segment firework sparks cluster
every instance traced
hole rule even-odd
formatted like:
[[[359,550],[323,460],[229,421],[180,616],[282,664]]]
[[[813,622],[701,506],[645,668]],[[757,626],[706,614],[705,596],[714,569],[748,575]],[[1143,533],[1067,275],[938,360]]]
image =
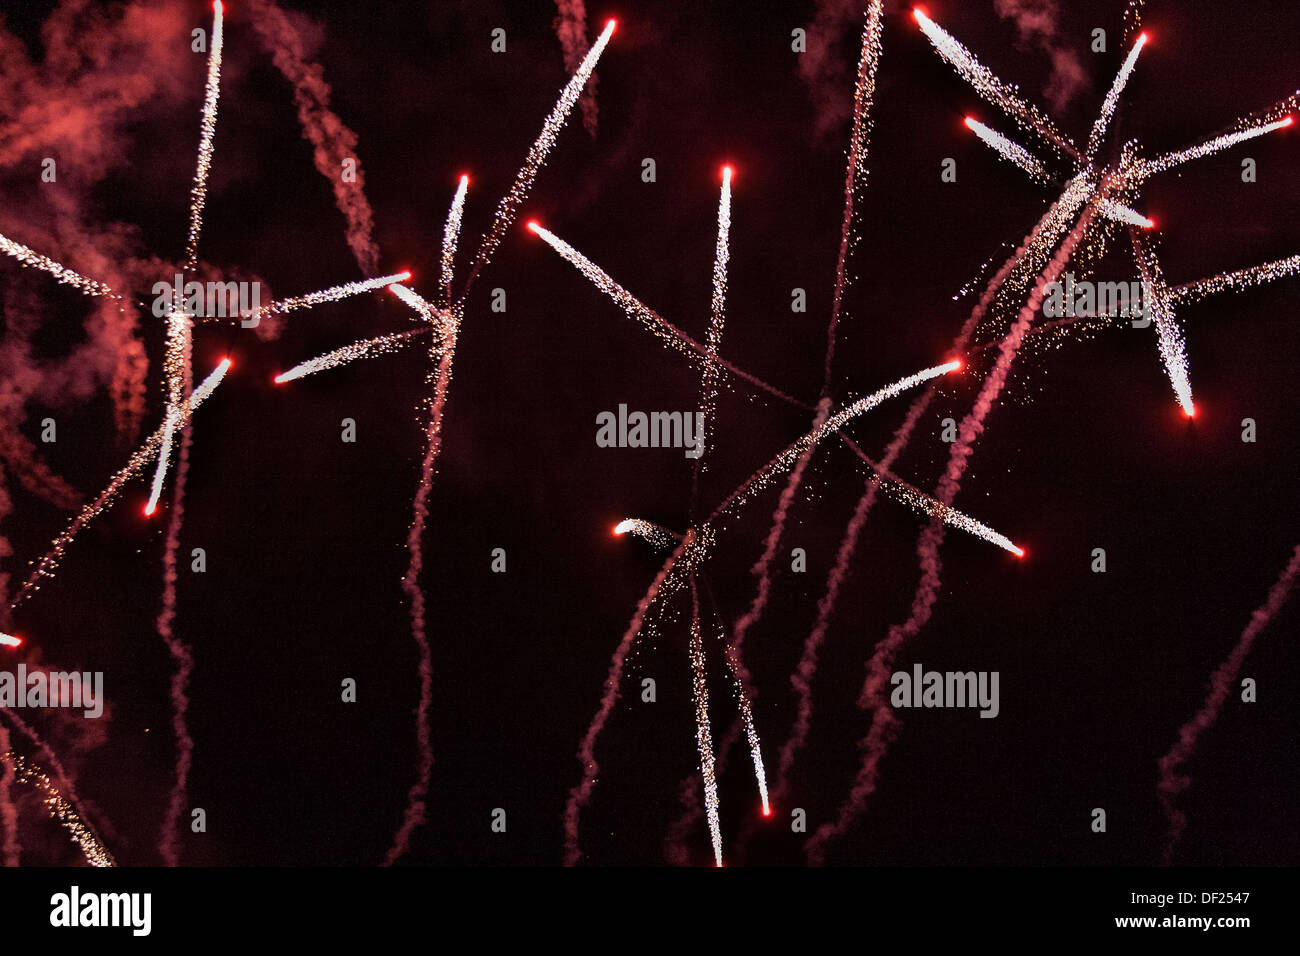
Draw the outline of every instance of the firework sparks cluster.
[[[864,812],[899,721],[885,701],[887,677],[902,648],[924,629],[942,588],[940,550],[946,528],[955,528],[1020,558],[1027,553],[1007,535],[955,508],[953,502],[1024,342],[1035,333],[1046,290],[1072,261],[1086,265],[1121,227],[1127,231],[1136,275],[1147,290],[1160,358],[1180,408],[1195,416],[1187,348],[1174,307],[1299,274],[1299,255],[1171,287],[1160,268],[1154,221],[1138,210],[1142,184],[1159,173],[1291,126],[1298,93],[1192,147],[1148,157],[1135,141],[1109,148],[1114,116],[1150,37],[1139,34],[1108,90],[1082,151],[1039,110],[919,8],[912,16],[934,49],[981,96],[1049,151],[1045,158],[971,116],[964,123],[977,137],[1039,184],[1060,189],[1044,214],[990,277],[943,361],[861,396],[837,402],[832,392],[832,368],[855,234],[857,193],[863,186],[884,23],[883,2],[875,0],[865,10],[845,177],[844,206],[821,392],[805,402],[723,358],[735,169],[722,167],[707,332],[701,344],[641,301],[580,251],[534,220],[527,227],[627,314],[700,371],[698,407],[705,425],[681,532],[635,517],[618,523],[613,534],[635,536],[666,555],[615,649],[598,708],[576,752],[583,774],[564,807],[565,863],[582,860],[580,824],[600,776],[596,747],[617,703],[627,662],[639,645],[669,632],[672,600],[689,595],[691,613],[684,641],[694,716],[699,778],[683,790],[687,825],[702,815],[716,866],[725,864],[718,784],[730,750],[744,737],[764,818],[789,794],[793,764],[808,739],[818,658],[861,533],[880,491],[929,520],[918,540],[922,577],[907,620],[891,629],[872,654],[859,703],[869,722],[854,783],[835,815],[808,840],[806,855],[816,863]],[[433,293],[417,293],[409,270],[350,282],[274,302],[242,318],[251,323],[385,289],[409,309],[417,328],[364,338],[305,361],[274,377],[277,385],[392,352],[428,337],[422,459],[406,544],[409,565],[401,583],[418,660],[414,778],[384,863],[392,864],[410,852],[413,833],[424,823],[434,764],[432,657],[424,582],[424,542],[469,288],[495,257],[616,30],[612,19],[581,57],[572,22],[564,52],[576,65],[480,241],[457,293],[456,262],[470,179],[461,175],[443,227],[439,272]],[[798,714],[782,747],[771,793],[754,706],[756,691],[743,652],[746,633],[759,625],[772,588],[772,562],[811,461],[834,436],[851,448],[870,473],[843,536],[794,675]],[[145,515],[158,511],[170,472],[173,488],[158,631],[178,667],[172,685],[173,723],[180,755],[159,849],[166,863],[177,863],[176,831],[193,748],[185,721],[191,653],[171,630],[176,614],[176,569],[193,413],[212,397],[234,364],[226,357],[194,388],[193,356],[196,321],[174,296],[163,330],[163,419],[98,495],[85,504],[39,560],[9,605],[12,610],[53,575],[76,535],[114,503],[124,486],[154,463]],[[811,425],[709,510],[699,507],[701,479],[717,441],[718,393],[742,384],[754,393],[813,413]],[[755,594],[744,617],[728,625],[712,595],[708,567],[730,522],[783,477],[783,487],[754,573]],[[1212,682],[1211,695],[1161,764],[1160,797],[1171,823],[1170,851],[1186,822],[1172,801],[1191,781],[1176,772],[1215,719],[1246,652],[1287,598],[1300,572],[1299,550]],[[932,494],[893,472],[944,377],[977,369],[986,369]],[[0,755],[6,774],[1,823],[14,830],[10,784],[28,784],[93,866],[116,865],[74,798],[27,757],[7,748]],[[222,3],[215,0],[183,272],[195,274],[214,155],[224,38]],[[868,457],[846,433],[859,417],[912,390],[919,390],[880,462]],[[126,303],[124,294],[1,235],[0,254],[88,295]],[[716,645],[736,702],[736,723],[716,736],[710,713],[708,645]],[[361,261],[371,260],[368,209],[349,208],[349,240]],[[266,34],[282,28],[277,10],[260,0]],[[0,632],[0,647],[20,648],[23,639]],[[752,819],[736,841],[741,848],[754,831]],[[281,49],[277,62],[303,65]],[[319,129],[308,138],[328,153]],[[298,76],[301,105],[309,75]],[[12,834],[5,855],[18,856]],[[594,99],[585,113],[594,128]]]

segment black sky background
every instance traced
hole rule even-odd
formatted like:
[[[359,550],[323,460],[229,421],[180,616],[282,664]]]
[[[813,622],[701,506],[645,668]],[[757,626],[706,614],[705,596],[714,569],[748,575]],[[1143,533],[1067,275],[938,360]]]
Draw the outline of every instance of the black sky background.
[[[521,226],[534,217],[590,256],[643,301],[700,339],[707,325],[719,166],[736,165],[725,356],[808,401],[819,384],[841,211],[847,125],[817,138],[818,97],[799,76],[789,31],[812,20],[813,5],[590,3],[591,36],[613,15],[620,27],[599,66],[600,131],[593,141],[574,113],[520,218],[467,302],[424,553],[434,674],[432,791],[408,863],[553,864],[561,860],[563,801],[582,773],[573,753],[597,704],[611,653],[662,557],[609,531],[625,515],[685,528],[691,465],[677,450],[596,448],[594,418],[603,409],[690,409],[699,377]],[[1199,416],[1188,426],[1173,399],[1151,329],[1117,328],[1021,355],[955,504],[1028,548],[1026,561],[954,531],[944,544],[944,590],[932,620],[897,666],[1001,671],[1001,715],[990,721],[962,709],[907,712],[865,817],[830,853],[838,864],[1155,863],[1166,831],[1156,799],[1156,765],[1296,545],[1295,280],[1181,308]],[[209,571],[181,576],[178,633],[193,646],[191,804],[208,812],[208,834],[183,836],[186,864],[373,864],[382,859],[411,785],[417,660],[399,585],[420,459],[426,354],[419,347],[276,388],[273,374],[348,341],[410,327],[402,305],[381,294],[291,315],[280,341],[204,326],[195,337],[197,371],[231,353],[233,374],[196,417],[181,555],[203,546]],[[566,79],[549,4],[375,2],[293,5],[324,23],[323,65],[336,112],[356,131],[385,272],[411,267],[416,290],[432,293],[447,205],[462,171],[471,174],[460,271]],[[837,405],[942,359],[971,305],[952,296],[1005,242],[1018,242],[1053,198],[969,136],[962,115],[1012,128],[950,71],[900,7],[887,20],[859,233],[834,374]],[[143,520],[141,482],[73,545],[58,574],[14,619],[49,662],[104,672],[113,708],[108,741],[80,761],[79,788],[110,822],[109,845],[121,862],[152,863],[174,762],[167,692],[171,665],[155,631],[165,519]],[[282,296],[359,278],[328,183],[315,171],[284,82],[234,2],[227,5],[226,64],[202,258],[257,271]],[[1151,36],[1117,117],[1118,135],[1158,152],[1195,142],[1298,88],[1300,9],[1289,3],[1177,4],[1152,0],[1143,17]],[[1262,635],[1243,672],[1260,681],[1259,703],[1230,701],[1193,762],[1181,863],[1296,863],[1296,605]],[[812,734],[785,805],[749,848],[746,863],[800,863],[803,836],[788,832],[790,807],[804,807],[814,829],[847,793],[867,723],[855,704],[871,647],[906,616],[918,576],[914,542],[925,520],[883,496],[871,515],[821,659]],[[635,654],[623,698],[598,745],[603,774],[584,818],[583,847],[595,863],[660,863],[680,781],[697,767],[684,621]],[[1174,284],[1292,254],[1300,247],[1297,136],[1286,130],[1156,178],[1139,205],[1160,224],[1163,269]],[[770,607],[745,644],[770,771],[793,716],[792,672],[864,476],[849,451],[828,443],[816,458],[780,550]],[[140,126],[137,159],[97,189],[103,217],[139,224],[146,249],[177,258],[183,245],[204,63],[195,56],[192,103]],[[711,505],[809,426],[808,414],[726,391],[700,500]],[[1050,64],[984,3],[935,1],[925,9],[997,73],[1040,103]],[[1078,52],[1093,81],[1055,121],[1082,140],[1122,58],[1122,2],[1065,4],[1059,35]],[[49,464],[89,495],[125,460],[105,397],[60,419]],[[720,540],[708,576],[728,620],[744,613],[779,484],[756,501]],[[947,458],[938,421],[967,413],[985,363],[936,400],[896,471],[930,490]],[[19,562],[41,554],[65,518],[19,490],[7,529]],[[737,750],[721,786],[725,835],[758,810],[747,759]],[[902,398],[857,421],[851,432],[878,455],[907,409]],[[43,5],[4,4],[9,27],[33,42]],[[713,673],[715,735],[735,713],[720,671]],[[848,103],[860,25],[841,37]],[[72,331],[86,313],[84,300],[52,290]],[[808,573],[789,574],[789,548],[807,548]],[[639,677],[657,678],[658,703],[639,702]],[[711,859],[704,825],[692,837],[696,863]],[[1088,52],[1091,28],[1107,29],[1109,53]],[[1106,807],[1110,832],[1090,833],[1089,812]],[[343,678],[359,681],[359,703],[339,703]],[[794,286],[808,289],[808,313],[790,313]],[[489,573],[494,547],[507,549],[508,574]],[[507,29],[508,53],[489,52],[492,28]],[[1089,572],[1092,548],[1106,548],[1108,573]],[[1256,158],[1259,182],[1240,182],[1242,157]],[[51,826],[48,861],[71,861]],[[339,442],[342,418],[357,420],[357,444]],[[940,183],[942,158],[957,159],[958,182]],[[508,810],[507,834],[489,830],[494,807]],[[1242,418],[1258,421],[1258,443],[1240,441]],[[641,182],[641,158],[656,158],[658,182]],[[493,287],[507,290],[507,312],[488,310]],[[1098,277],[1131,279],[1115,256]],[[42,412],[32,407],[25,430],[36,441]],[[156,370],[162,326],[147,332]]]

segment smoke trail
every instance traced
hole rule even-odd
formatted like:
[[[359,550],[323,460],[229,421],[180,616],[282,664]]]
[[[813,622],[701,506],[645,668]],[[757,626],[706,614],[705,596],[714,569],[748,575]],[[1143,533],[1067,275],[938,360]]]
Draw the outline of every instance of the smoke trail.
[[[1076,93],[1088,84],[1087,74],[1074,51],[1061,45],[1057,24],[1058,9],[1056,0],[994,0],[995,11],[1000,18],[1015,20],[1021,45],[1035,44],[1051,58],[1051,80],[1043,93],[1054,109],[1063,110]]]
[[[462,302],[482,267],[490,262],[506,231],[517,215],[519,207],[530,192],[533,182],[543,166],[576,100],[613,33],[617,24],[611,19],[597,41],[585,56],[579,68],[563,90],[552,111],[544,122],[542,130],[530,149],[514,182],[499,204],[491,227],[483,237],[460,298]]]
[[[365,179],[357,149],[358,137],[329,108],[331,89],[324,79],[321,65],[306,61],[310,54],[308,40],[296,22],[300,15],[286,13],[271,0],[247,0],[253,25],[277,68],[294,88],[294,99],[304,138],[313,146],[314,163],[318,171],[331,184],[337,206],[345,218],[347,243],[363,274],[372,275],[378,271],[378,249],[373,239],[373,212],[364,192]],[[346,163],[353,176],[341,175]]]
[[[185,802],[189,772],[192,762],[193,742],[186,720],[189,705],[188,685],[194,662],[189,646],[175,634],[178,556],[184,512],[184,498],[189,469],[189,459],[192,440],[190,421],[187,417],[180,426],[180,445],[163,558],[163,592],[160,612],[156,620],[157,631],[176,667],[171,682],[172,725],[177,745],[176,773],[159,839],[159,851],[166,866],[174,867],[179,864],[180,843],[178,826]],[[184,354],[179,407],[189,406],[192,388],[192,357],[188,340]]]
[[[63,510],[75,510],[80,502],[80,496],[63,478],[56,474],[37,456],[34,445],[21,434],[14,423],[0,422],[0,460],[7,464],[14,475],[27,490]]]
[[[17,809],[12,798],[11,789],[17,778],[17,774],[8,729],[0,722],[0,826],[3,830],[3,840],[0,844],[0,854],[3,858],[3,866],[16,867],[20,865],[21,850],[18,831],[19,823]]]
[[[620,695],[620,686],[624,663],[645,622],[648,612],[661,596],[666,597],[681,584],[673,574],[676,564],[697,541],[694,530],[688,530],[682,540],[668,557],[637,605],[635,612],[613,655],[599,706],[578,748],[577,757],[583,768],[583,778],[570,792],[564,812],[565,846],[565,866],[577,865],[582,856],[579,840],[580,813],[590,801],[599,771],[595,755],[595,745]]]
[[[586,24],[587,16],[583,0],[556,0],[558,15],[554,22],[554,27],[561,45],[566,71],[571,73],[577,70],[588,51]],[[596,137],[598,114],[596,95],[598,80],[593,71],[584,89],[580,101],[585,128],[592,137]]]
[[[1170,865],[1176,847],[1186,827],[1186,815],[1176,804],[1176,798],[1191,785],[1191,776],[1179,772],[1182,765],[1194,756],[1200,736],[1213,727],[1236,681],[1243,663],[1258,636],[1268,625],[1286,602],[1300,574],[1300,545],[1296,547],[1289,562],[1270,590],[1264,604],[1252,613],[1251,618],[1228,657],[1222,662],[1209,679],[1207,696],[1200,710],[1180,728],[1178,738],[1170,749],[1158,762],[1159,774],[1158,791],[1162,809],[1169,823],[1169,831],[1163,854],[1163,864]]]
[[[425,803],[434,759],[429,726],[429,714],[432,702],[432,673],[431,650],[426,631],[425,600],[418,580],[423,569],[422,541],[428,516],[428,501],[441,447],[442,420],[452,377],[452,369],[461,315],[458,308],[443,316],[444,328],[442,342],[432,345],[430,359],[437,362],[436,373],[429,378],[436,381],[426,436],[426,449],[422,464],[420,481],[414,498],[413,519],[407,541],[409,564],[401,585],[409,601],[412,637],[417,647],[420,684],[416,713],[417,777],[409,790],[403,819],[383,864],[389,867],[408,851],[412,833],[425,820]]]
[[[938,597],[942,564],[938,553],[944,534],[944,523],[935,518],[918,538],[917,551],[922,573],[907,622],[892,627],[887,637],[878,644],[870,661],[859,705],[872,711],[872,721],[868,735],[858,743],[863,758],[849,795],[840,806],[834,820],[819,827],[804,849],[809,862],[822,864],[827,842],[844,834],[860,813],[877,785],[880,763],[897,733],[899,721],[891,709],[886,691],[893,663],[901,647],[927,624]],[[970,412],[961,423],[957,442],[953,443],[947,468],[939,483],[935,497],[946,506],[952,505],[975,443],[984,428],[984,421],[1001,391],[1020,344],[1043,300],[1046,285],[1055,281],[1089,226],[1095,210],[1088,206],[1038,279],[1036,286],[1001,345],[997,361],[989,373]],[[1088,188],[1077,180],[1063,197],[1061,203],[1077,208]]]
[[[159,427],[112,478],[109,484],[96,499],[85,505],[63,533],[52,542],[51,549],[42,557],[9,605],[11,610],[37,590],[44,579],[52,577],[68,546],[80,531],[113,502],[125,483],[141,471],[157,454],[162,444],[165,428]],[[182,409],[182,422],[187,423],[191,414],[211,395],[231,365],[230,359],[224,359],[194,392]]]

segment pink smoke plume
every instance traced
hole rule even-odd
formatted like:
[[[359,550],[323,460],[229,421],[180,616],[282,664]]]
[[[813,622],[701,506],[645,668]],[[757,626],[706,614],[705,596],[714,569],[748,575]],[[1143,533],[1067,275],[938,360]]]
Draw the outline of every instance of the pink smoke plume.
[[[12,799],[12,787],[16,780],[16,770],[11,754],[11,742],[8,729],[0,722],[0,826],[3,830],[3,839],[0,843],[0,854],[3,858],[3,866],[16,867],[20,864],[21,848],[19,842],[19,825],[17,808]]]
[[[587,17],[584,0],[556,0],[558,15],[554,21],[554,28],[561,45],[566,71],[571,74],[575,73],[589,50],[587,31]],[[580,102],[585,128],[592,137],[596,136],[598,113],[596,97],[598,77],[593,71],[584,89]]]
[[[889,703],[887,689],[896,655],[927,624],[939,595],[942,566],[939,553],[946,526],[936,517],[919,536],[917,550],[922,576],[912,603],[910,617],[901,625],[896,625],[877,646],[870,661],[858,706],[871,711],[872,723],[867,735],[858,745],[863,758],[848,798],[840,805],[834,820],[820,826],[804,848],[808,861],[818,865],[824,862],[827,842],[844,834],[865,808],[866,802],[875,791],[881,762],[901,725]],[[996,363],[987,376],[973,406],[959,427],[958,438],[951,449],[948,465],[934,496],[944,505],[952,505],[977,438],[984,430],[984,421],[1001,392],[1020,345],[1043,301],[1046,286],[1055,281],[1086,231],[1096,209],[1088,205],[1036,282],[1035,287],[1001,344]]]
[[[345,216],[347,242],[363,274],[370,276],[378,274],[378,249],[373,239],[373,212],[364,192],[365,179],[357,149],[358,137],[329,107],[331,89],[324,79],[321,65],[307,61],[312,52],[307,21],[302,15],[281,10],[272,0],[246,0],[255,28],[277,67],[294,88],[294,98],[303,135],[313,146],[316,169],[331,183],[338,208]],[[344,160],[354,160],[355,176],[344,177]]]
[[[1187,822],[1186,814],[1176,805],[1176,798],[1191,785],[1191,776],[1179,772],[1181,766],[1194,756],[1200,736],[1214,726],[1224,703],[1232,691],[1244,661],[1258,636],[1268,625],[1286,602],[1300,574],[1300,545],[1296,547],[1289,562],[1270,590],[1264,604],[1253,612],[1250,620],[1229,655],[1210,676],[1206,698],[1200,710],[1180,728],[1177,741],[1158,763],[1160,775],[1158,790],[1161,807],[1169,823],[1169,830],[1163,854],[1163,864],[1169,865]]]
[[[438,360],[434,396],[432,400],[420,481],[414,500],[413,519],[407,542],[409,561],[402,585],[409,602],[412,636],[417,646],[420,687],[416,714],[417,778],[410,788],[403,819],[383,864],[389,867],[408,851],[411,835],[425,819],[425,806],[434,758],[428,719],[432,704],[432,669],[431,650],[426,631],[425,600],[419,580],[423,567],[422,541],[429,514],[428,501],[441,447],[441,426],[452,376],[452,366],[458,331],[458,316],[444,313],[444,340],[434,344],[432,357]]]
[[[1044,91],[1044,95],[1053,108],[1059,111],[1065,108],[1078,92],[1088,86],[1088,76],[1076,52],[1064,46],[1058,30],[1059,9],[1056,0],[995,0],[994,7],[998,16],[1015,22],[1020,42],[1024,46],[1035,46],[1051,58],[1051,79]]]

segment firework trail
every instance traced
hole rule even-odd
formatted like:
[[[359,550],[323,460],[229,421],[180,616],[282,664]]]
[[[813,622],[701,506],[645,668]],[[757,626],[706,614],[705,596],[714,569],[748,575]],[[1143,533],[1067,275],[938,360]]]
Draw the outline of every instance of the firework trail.
[[[883,2],[876,0],[868,7],[864,23],[855,83],[852,121],[844,184],[844,199],[831,312],[826,333],[822,386],[811,429],[815,433],[824,425],[831,406],[831,387],[838,326],[843,310],[843,297],[847,284],[846,267],[852,247],[856,191],[867,176],[866,160],[878,66],[882,52]],[[750,570],[756,581],[756,591],[748,609],[735,623],[730,643],[734,671],[742,697],[753,698],[751,674],[744,662],[743,647],[748,631],[760,620],[769,599],[771,587],[771,566],[780,543],[790,510],[801,486],[815,448],[815,441],[801,451],[777,502],[762,553]],[[722,742],[720,753],[723,766],[741,731],[740,722],[732,722]]]
[[[964,120],[965,125],[975,133],[979,139],[988,145],[1004,158],[1023,169],[1035,180],[1045,181],[1049,178],[1047,171],[1040,161],[1025,148],[968,115]]]
[[[114,859],[91,828],[82,820],[76,809],[61,793],[48,775],[37,766],[16,753],[10,751],[0,754],[0,762],[12,762],[17,780],[31,785],[43,794],[42,801],[53,819],[64,827],[90,864],[97,867],[116,867]]]
[[[107,285],[79,274],[57,262],[36,252],[25,246],[0,235],[0,251],[18,261],[21,265],[43,271],[53,276],[59,283],[72,286],[86,295],[104,297],[120,300],[122,297]]]
[[[571,245],[537,223],[529,221],[528,228],[545,241],[594,285],[607,295],[631,318],[639,322],[657,336],[665,345],[676,349],[701,364],[709,361],[745,381],[781,400],[796,407],[809,408],[806,404],[743,370],[719,356],[710,357],[708,348],[694,340],[686,333],[641,302],[594,263]]]
[[[587,16],[583,0],[556,0],[558,15],[553,24],[563,52],[565,69],[571,73],[577,69],[588,51],[588,45],[586,28]],[[598,115],[596,98],[597,76],[593,72],[583,91],[580,102],[585,127],[591,136],[596,136]]]
[[[616,28],[616,21],[610,20],[596,42],[584,57],[578,70],[571,78],[545,121],[541,132],[529,151],[522,167],[510,189],[499,203],[491,228],[483,237],[460,298],[463,299],[481,269],[490,262],[506,231],[514,220],[521,204],[527,196],[574,104]]]
[[[1132,209],[1109,198],[1102,198],[1097,203],[1097,210],[1100,215],[1112,220],[1130,225],[1134,225],[1149,229],[1155,226],[1155,222]]]
[[[341,300],[367,292],[384,288],[395,283],[403,282],[411,278],[411,272],[405,272],[345,283],[307,294],[275,301],[259,309],[248,318],[250,322],[260,323],[262,319]]]
[[[712,842],[715,866],[723,867],[722,846],[719,818],[719,805],[711,729],[708,706],[708,694],[706,678],[706,664],[701,633],[698,592],[693,573],[690,578],[692,608],[689,654],[692,676],[692,695],[695,708],[697,748],[700,756],[700,768],[704,791],[705,811]]]
[[[1188,374],[1188,366],[1185,345],[1175,319],[1172,302],[1153,246],[1144,242],[1131,227],[1130,238],[1145,288],[1150,289],[1148,306],[1157,331],[1160,353],[1179,404],[1189,418],[1196,414]]]
[[[442,292],[442,304],[447,305],[451,300],[451,290],[454,268],[454,259],[463,216],[464,203],[469,181],[468,175],[462,175],[451,205],[445,225],[442,247],[441,270]]]
[[[1189,161],[1201,158],[1223,150],[1239,143],[1293,125],[1294,117],[1288,116],[1282,119],[1219,136],[1198,145],[1151,159],[1139,161],[1136,165],[1135,178],[1139,181]]]
[[[726,636],[724,631],[721,636],[725,647],[724,657],[736,692],[741,721],[749,748],[761,802],[763,816],[770,816],[771,812],[764,762],[762,757],[761,740],[757,732],[752,713],[752,704],[740,676],[740,664],[737,653],[731,646],[725,644]]]
[[[42,557],[9,606],[11,610],[37,590],[42,580],[52,577],[68,546],[80,531],[113,502],[123,486],[143,469],[157,454],[162,444],[165,428],[160,426],[131,457],[125,466],[114,475],[109,484],[94,500],[85,505],[63,533],[52,542],[51,550]],[[213,392],[231,366],[229,358],[223,360],[194,392],[182,410],[181,424],[187,423],[192,414]]]
[[[426,314],[431,322],[441,320],[441,339],[435,339],[430,348],[430,361],[437,364],[427,380],[434,383],[420,481],[413,501],[413,519],[407,538],[409,563],[401,585],[409,602],[412,637],[417,647],[419,682],[419,693],[416,711],[416,779],[409,791],[403,817],[383,864],[390,867],[409,850],[411,835],[425,820],[425,806],[434,758],[428,717],[432,706],[432,662],[427,630],[424,593],[419,581],[423,568],[423,538],[429,514],[428,502],[442,442],[442,421],[452,378],[454,357],[461,318],[460,306],[454,306],[448,312],[437,311],[418,295],[402,286],[392,286],[394,293],[411,307]],[[453,219],[459,220],[459,207],[463,206],[467,179],[462,179],[448,215],[448,234]],[[444,275],[446,289],[450,287],[450,267]]]
[[[838,548],[836,561],[828,575],[826,591],[819,601],[817,619],[804,644],[800,661],[790,679],[798,697],[797,716],[790,736],[780,747],[776,785],[773,791],[774,802],[780,802],[788,792],[789,777],[795,758],[806,742],[813,712],[811,686],[816,670],[819,653],[835,609],[840,591],[846,578],[863,528],[876,500],[881,482],[872,475],[857,503]],[[952,343],[951,352],[960,354],[966,351],[971,338],[1004,285],[1027,268],[1034,268],[1045,245],[1055,234],[1064,215],[1072,214],[1077,201],[1071,198],[1068,188],[1061,198],[1054,202],[993,275]],[[870,463],[878,473],[886,474],[909,444],[913,432],[935,397],[936,387],[932,383],[912,404],[879,463]]]
[[[171,453],[174,433],[179,421],[179,410],[184,400],[185,379],[188,372],[192,346],[192,324],[189,318],[181,311],[177,303],[173,301],[173,307],[168,317],[168,328],[164,366],[168,387],[168,400],[161,447],[153,480],[150,497],[144,509],[146,515],[152,515],[156,510],[161,493]]]
[[[631,533],[645,540],[657,549],[663,550],[672,549],[683,537],[657,524],[642,519],[628,518],[618,523],[613,530],[614,535],[620,535]]]
[[[18,647],[22,644],[21,638],[7,634],[0,633],[0,646]]]
[[[583,769],[583,778],[570,792],[564,812],[565,846],[565,866],[577,865],[582,856],[579,840],[580,813],[590,801],[599,772],[599,766],[595,754],[595,745],[620,695],[620,685],[625,661],[645,623],[647,614],[661,597],[667,597],[680,586],[679,576],[674,574],[676,566],[698,540],[695,531],[688,530],[662,566],[638,604],[630,622],[613,654],[602,697],[596,712],[578,747],[577,758]]]
[[[918,7],[913,14],[923,32],[939,54],[986,100],[1010,116],[1023,130],[1036,134],[1055,147],[1073,156],[1077,156],[1077,151],[1070,140],[1056,129],[1050,120],[1039,110],[1019,97],[1017,87],[1004,83],[978,61],[967,48],[926,16]]]
[[[1200,710],[1180,728],[1178,739],[1158,763],[1160,775],[1158,786],[1160,804],[1170,824],[1162,862],[1168,866],[1186,825],[1186,814],[1175,804],[1176,798],[1192,784],[1190,776],[1179,772],[1181,766],[1194,756],[1200,736],[1213,727],[1225,702],[1256,639],[1278,613],[1287,600],[1300,574],[1300,546],[1296,546],[1289,562],[1271,589],[1264,604],[1252,613],[1251,619],[1229,655],[1210,677],[1206,699]]]
[[[302,363],[289,370],[274,377],[274,383],[281,384],[313,374],[313,373],[343,366],[360,359],[368,358],[396,351],[418,336],[426,335],[436,331],[430,327],[405,332],[386,335],[353,343]]]
[[[728,165],[722,168],[722,180],[717,217],[718,227],[712,276],[711,319],[706,334],[706,353],[702,376],[699,407],[701,419],[700,453],[696,458],[692,473],[689,510],[690,519],[694,521],[698,497],[699,478],[707,465],[715,427],[716,402],[721,376],[717,361],[724,329],[727,280],[727,270],[730,254],[729,238],[731,221],[731,190],[732,168]]]
[[[850,421],[900,393],[939,376],[960,370],[962,362],[954,360],[907,376],[851,403],[823,421],[821,425],[800,437],[766,465],[752,475],[720,504],[710,516],[707,523],[712,524],[718,519],[749,499],[778,475],[794,466],[805,450],[818,444],[829,435],[839,431]]]
[[[1141,33],[1115,78],[1092,128],[1085,153],[1084,162],[1090,162],[1097,154],[1106,131],[1112,119],[1120,97],[1136,64],[1137,59],[1148,39],[1146,33]]]
[[[1300,273],[1300,254],[1287,258],[1231,272],[1223,273],[1193,282],[1169,288],[1168,292],[1175,302],[1196,301],[1208,295],[1228,290],[1248,288]]]
[[[393,284],[387,288],[426,322],[440,324],[444,313],[408,287],[400,284]]]
[[[3,858],[3,865],[7,867],[16,867],[20,865],[21,849],[19,842],[19,822],[17,808],[13,801],[11,790],[17,779],[16,767],[8,730],[4,725],[0,723],[0,825],[3,829],[3,841],[0,841],[0,854]]]
[[[331,184],[336,204],[346,221],[346,241],[363,274],[372,275],[378,271],[378,250],[372,238],[373,212],[364,192],[365,179],[357,149],[357,136],[329,108],[331,91],[318,64],[308,62],[309,42],[290,17],[270,0],[245,0],[250,10],[253,25],[278,70],[294,88],[294,99],[303,136],[312,145],[314,163],[319,173]],[[347,163],[353,173],[349,178],[339,174]]]
[[[207,183],[212,161],[219,95],[223,40],[223,12],[221,0],[213,0],[213,25],[201,127],[201,135],[196,172],[191,194],[190,220],[184,267],[185,271],[192,271],[197,263],[197,251],[207,193]]]
[[[809,861],[820,865],[824,860],[826,843],[843,834],[863,810],[876,785],[880,763],[897,733],[899,721],[890,707],[886,690],[894,660],[901,647],[926,625],[938,598],[941,572],[939,549],[943,539],[944,524],[935,518],[919,537],[917,549],[922,575],[907,622],[891,628],[888,636],[876,646],[858,705],[872,710],[872,722],[868,734],[858,745],[863,758],[848,798],[841,804],[834,820],[819,827],[804,849]],[[953,443],[947,468],[939,483],[935,497],[945,506],[951,506],[977,439],[984,429],[984,421],[1004,386],[1010,367],[1032,320],[1041,307],[1046,285],[1056,280],[1090,224],[1095,209],[1087,206],[1038,280],[1033,291],[1001,345],[997,362],[989,373],[971,410],[961,423],[957,442]],[[1075,198],[1086,193],[1086,187],[1075,184]],[[1066,202],[1067,208],[1082,199]]]

